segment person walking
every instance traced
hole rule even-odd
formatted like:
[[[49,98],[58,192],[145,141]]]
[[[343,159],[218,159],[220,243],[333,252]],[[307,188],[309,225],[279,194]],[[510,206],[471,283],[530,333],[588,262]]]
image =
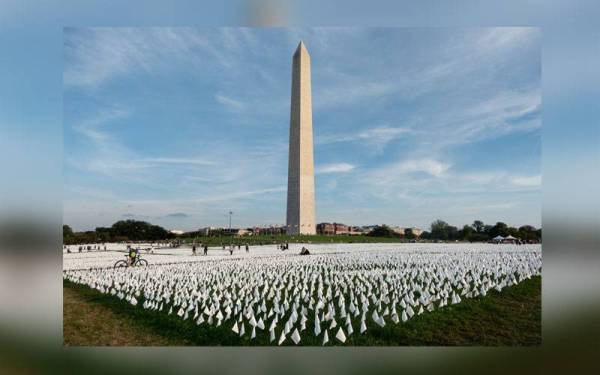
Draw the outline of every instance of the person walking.
[[[249,244],[247,243],[246,242],[245,247],[246,253],[249,253]]]

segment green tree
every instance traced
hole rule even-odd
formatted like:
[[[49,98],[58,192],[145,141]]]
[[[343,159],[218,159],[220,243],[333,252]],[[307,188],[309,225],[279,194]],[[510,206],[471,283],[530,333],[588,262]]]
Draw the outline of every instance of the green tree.
[[[508,227],[507,230],[508,235],[510,235],[514,237],[519,238],[519,232],[517,228],[513,227]]]
[[[110,229],[111,237],[121,236],[122,237],[126,237],[130,240],[135,241],[152,241],[171,238],[174,236],[163,228],[143,221],[129,220],[123,220],[114,223]]]
[[[483,233],[485,230],[485,224],[480,220],[475,220],[472,225],[473,229],[478,233]]]
[[[72,229],[69,225],[63,225],[63,244],[73,244],[75,239],[74,233]]]
[[[498,236],[500,236],[505,237],[509,235],[508,225],[502,222],[498,222],[490,229],[489,234],[492,238]]]
[[[102,227],[98,227],[95,229],[96,235],[97,237],[100,242],[108,242],[112,241],[111,230],[111,228]]]
[[[386,225],[380,225],[382,226],[377,226],[370,232],[366,235],[373,237],[394,237],[398,235],[390,228]]]
[[[431,223],[430,227],[431,231],[431,239],[448,240],[449,238],[449,224],[442,220],[439,219]]]
[[[539,241],[541,238],[541,229],[539,229],[539,230],[534,227],[530,225],[525,225],[518,228],[518,237],[525,241]]]
[[[468,225],[464,225],[459,235],[460,239],[465,240],[470,240],[472,235],[473,235],[474,231],[473,227],[472,227]]]

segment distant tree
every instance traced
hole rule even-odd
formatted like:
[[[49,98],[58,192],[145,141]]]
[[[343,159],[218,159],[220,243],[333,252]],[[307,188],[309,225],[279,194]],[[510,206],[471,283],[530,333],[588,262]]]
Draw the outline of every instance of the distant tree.
[[[74,233],[72,229],[69,225],[63,225],[63,244],[70,244],[74,243],[75,238]]]
[[[419,239],[427,240],[431,239],[431,233],[428,231],[423,231],[419,237],[421,238]]]
[[[129,238],[125,236],[114,236],[113,238],[112,236],[112,241],[115,242],[125,242],[129,241]]]
[[[431,239],[448,240],[449,238],[449,224],[442,220],[437,220],[431,223],[430,227],[431,231]]]
[[[472,225],[473,229],[478,233],[483,233],[485,230],[485,224],[480,220],[475,220]]]
[[[98,241],[103,242],[108,242],[112,241],[111,228],[101,227],[97,227],[95,230]]]
[[[126,237],[130,240],[135,241],[152,241],[171,238],[174,236],[163,228],[157,225],[153,225],[144,221],[128,220],[123,220],[115,223],[111,226],[110,231],[111,237],[122,236]]]
[[[500,222],[498,222],[490,229],[489,234],[492,238],[498,236],[500,236],[505,237],[509,235],[508,227],[506,223]]]
[[[541,229],[537,229],[534,227],[530,225],[526,225],[519,227],[517,232],[519,236],[515,236],[525,241],[540,241],[541,239]]]
[[[530,225],[524,225],[518,228],[520,229],[517,229],[521,232],[535,232],[536,230],[536,228]]]
[[[382,226],[377,226],[370,232],[366,235],[373,237],[396,237],[397,235],[391,228],[386,225],[380,225]]]
[[[459,231],[457,227],[449,225],[446,229],[447,233],[447,236],[448,240],[452,240],[452,241],[461,239],[460,238]]]
[[[489,239],[490,238],[488,234],[486,233],[480,233],[474,232],[469,238],[468,240],[471,242],[487,242]]]
[[[93,243],[97,242],[97,238],[96,233],[95,231],[85,231],[83,232],[79,232],[75,233],[75,243]]]
[[[517,228],[513,227],[508,227],[507,230],[508,235],[510,235],[516,238],[519,238],[519,232]]]
[[[412,228],[406,228],[404,231],[404,237],[407,239],[411,240],[416,238],[417,237],[413,232]]]
[[[464,225],[462,229],[459,232],[459,239],[464,240],[470,240],[470,239],[473,234],[475,230],[471,226],[467,225]]]

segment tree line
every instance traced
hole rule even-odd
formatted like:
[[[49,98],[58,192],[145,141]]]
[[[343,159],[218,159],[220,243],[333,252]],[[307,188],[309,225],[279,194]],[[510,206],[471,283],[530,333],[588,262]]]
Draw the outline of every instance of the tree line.
[[[529,225],[525,225],[518,228],[509,226],[506,223],[498,222],[494,225],[490,225],[486,224],[480,220],[476,220],[470,225],[465,225],[460,229],[447,223],[439,219],[431,223],[429,231],[425,231],[418,236],[412,232],[412,229],[407,228],[404,233],[398,233],[389,227],[385,225],[375,227],[368,235],[376,237],[402,237],[408,239],[414,239],[418,237],[424,240],[458,241],[481,242],[486,242],[497,236],[507,237],[509,234],[526,242],[540,242],[542,237],[542,230]]]
[[[134,241],[156,241],[170,239],[174,238],[174,235],[162,227],[142,221],[130,220],[123,220],[115,223],[110,227],[98,227],[92,231],[74,232],[69,225],[63,225],[63,244],[68,245],[72,244],[95,243],[113,242]]]
[[[398,233],[388,226],[384,225],[375,227],[367,236],[374,237],[400,238],[410,240],[418,238],[425,240],[486,242],[499,235],[504,237],[511,235],[526,242],[540,242],[542,237],[542,230],[529,225],[525,225],[518,228],[512,227],[502,222],[498,222],[494,225],[488,225],[477,219],[470,225],[465,225],[460,229],[442,220],[437,220],[431,223],[429,231],[425,231],[418,236],[409,227],[402,233]],[[115,223],[110,227],[98,227],[92,231],[74,232],[69,225],[63,225],[63,244],[67,245],[76,244],[134,241],[156,241],[172,239],[176,236],[163,228],[143,221],[129,220],[123,220]],[[200,237],[200,232],[185,233],[184,237]],[[211,236],[220,237],[224,233],[215,231]]]

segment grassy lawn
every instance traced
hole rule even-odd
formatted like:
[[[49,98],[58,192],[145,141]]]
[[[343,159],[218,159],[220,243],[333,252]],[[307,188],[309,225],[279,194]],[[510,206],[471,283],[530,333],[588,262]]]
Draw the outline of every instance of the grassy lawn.
[[[380,346],[419,345],[512,345],[541,345],[541,277],[534,277],[515,286],[506,288],[502,292],[490,291],[484,298],[465,299],[460,303],[415,316],[407,322],[396,325],[389,320],[385,327],[380,328],[369,318],[367,322],[368,330],[364,335],[360,335],[358,323],[353,319],[354,334],[349,337],[344,345]],[[124,301],[83,286],[64,281],[63,286],[64,303],[63,318],[64,345],[138,345],[142,346],[189,345],[229,346],[260,345],[270,345],[267,331],[258,330],[255,340],[249,340],[250,327],[246,324],[246,337],[240,338],[231,331],[232,321],[225,322],[221,327],[198,325],[191,319],[184,321],[175,314],[145,310],[140,306],[135,307]],[[308,320],[300,345],[321,345],[323,334],[314,338],[312,318]],[[342,345],[334,337],[338,328],[329,331],[329,344]],[[283,345],[293,345],[289,335]],[[330,325],[321,324],[323,330]],[[279,335],[281,326],[275,330]]]
[[[254,236],[245,236],[241,237],[233,236],[209,237],[183,238],[182,240],[187,243],[196,242],[206,244],[210,246],[218,246],[231,243],[236,244],[243,244],[248,243],[249,245],[272,244],[278,244],[286,242],[291,243],[392,243],[407,242],[409,241],[399,237],[373,237],[362,235],[357,235],[353,236],[347,235],[298,235],[294,236],[288,235],[256,235]]]

